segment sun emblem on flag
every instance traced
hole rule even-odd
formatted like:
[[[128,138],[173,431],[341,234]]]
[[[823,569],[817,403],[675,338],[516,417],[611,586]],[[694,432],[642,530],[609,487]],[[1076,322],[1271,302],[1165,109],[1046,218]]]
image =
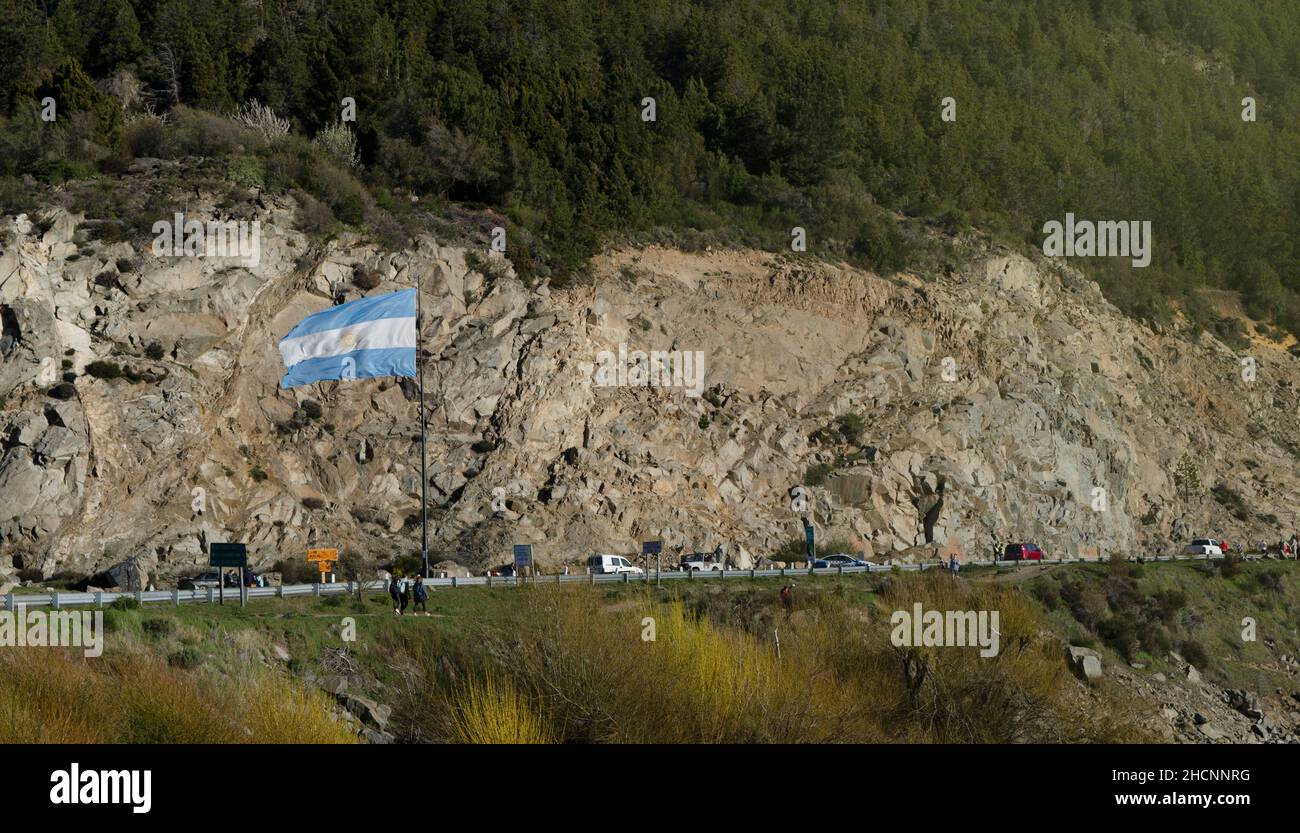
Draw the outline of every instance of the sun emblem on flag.
[[[342,345],[350,349],[355,347],[358,339],[356,333],[345,333],[340,340]]]

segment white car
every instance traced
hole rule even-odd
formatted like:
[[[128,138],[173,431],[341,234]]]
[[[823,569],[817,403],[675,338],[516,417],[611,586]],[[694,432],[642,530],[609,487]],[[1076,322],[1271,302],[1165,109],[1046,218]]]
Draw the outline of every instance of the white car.
[[[1214,539],[1194,539],[1184,550],[1184,554],[1191,555],[1222,556],[1223,552],[1218,540]]]
[[[600,554],[591,556],[588,560],[587,564],[590,574],[616,574],[621,573],[644,574],[644,570],[639,567],[632,565],[628,559],[622,556],[610,554]]]
[[[714,558],[713,553],[702,553],[698,552],[682,558],[679,566],[682,571],[717,571],[721,570],[721,565]]]

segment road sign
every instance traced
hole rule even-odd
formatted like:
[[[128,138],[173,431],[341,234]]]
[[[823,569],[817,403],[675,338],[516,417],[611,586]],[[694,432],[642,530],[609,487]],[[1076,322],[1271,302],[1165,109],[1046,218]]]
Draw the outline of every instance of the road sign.
[[[807,559],[810,564],[816,559],[815,550],[815,531],[813,526],[806,517],[802,519],[805,531],[807,548]]]
[[[643,542],[642,549],[643,555],[658,555],[661,553],[662,543],[661,541],[649,541]]]
[[[336,562],[338,559],[338,552],[337,548],[309,548],[307,551],[307,560],[310,562]]]
[[[241,543],[211,543],[210,548],[210,566],[223,567],[245,567],[247,563],[246,545]]]
[[[533,558],[532,547],[528,544],[518,544],[513,546],[514,561],[514,565],[517,571],[524,568],[532,566]]]

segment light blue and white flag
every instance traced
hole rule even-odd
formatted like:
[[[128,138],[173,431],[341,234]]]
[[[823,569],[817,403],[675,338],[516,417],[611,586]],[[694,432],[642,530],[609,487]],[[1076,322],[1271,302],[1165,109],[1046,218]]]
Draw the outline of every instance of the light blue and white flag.
[[[318,381],[366,378],[380,376],[401,376],[412,377],[416,375],[416,289],[412,288],[389,294],[355,300],[308,316],[301,321],[280,341],[279,346],[287,371],[281,382],[281,388],[290,388]]]

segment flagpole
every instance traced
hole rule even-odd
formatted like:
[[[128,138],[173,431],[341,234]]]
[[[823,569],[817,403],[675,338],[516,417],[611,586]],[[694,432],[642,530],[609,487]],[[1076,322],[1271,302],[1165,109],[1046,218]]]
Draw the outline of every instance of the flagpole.
[[[421,290],[421,272],[417,269],[417,334],[416,357],[419,381],[419,401],[421,472],[422,557],[424,579],[429,579],[427,496],[427,483],[426,424],[424,394],[424,383],[422,347],[422,332],[423,328]]]

